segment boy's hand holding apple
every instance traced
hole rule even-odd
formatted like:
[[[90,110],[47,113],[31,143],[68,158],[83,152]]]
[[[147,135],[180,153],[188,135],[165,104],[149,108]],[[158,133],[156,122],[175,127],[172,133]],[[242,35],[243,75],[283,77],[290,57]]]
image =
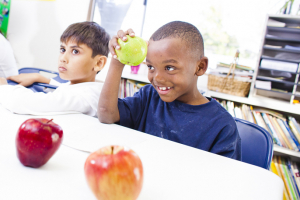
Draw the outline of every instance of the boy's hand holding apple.
[[[118,60],[123,64],[125,64],[121,66],[128,65],[135,66],[140,64],[145,58],[147,54],[147,44],[142,38],[138,37],[136,37],[134,31],[131,29],[126,30],[125,32],[121,30],[118,31],[117,35],[112,38],[109,43],[109,49],[112,55],[112,57]]]

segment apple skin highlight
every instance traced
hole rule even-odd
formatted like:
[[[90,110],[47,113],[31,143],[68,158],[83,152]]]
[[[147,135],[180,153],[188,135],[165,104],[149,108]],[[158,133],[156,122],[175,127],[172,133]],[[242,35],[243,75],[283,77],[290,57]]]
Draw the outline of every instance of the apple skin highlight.
[[[86,178],[89,186],[94,194],[98,200],[136,200],[142,188],[143,182],[143,169],[141,160],[135,152],[125,147],[119,146],[106,146],[90,154],[85,163],[84,169]]]
[[[24,166],[30,167],[37,168],[45,164],[53,155],[58,149],[61,144],[63,136],[63,131],[60,126],[56,124],[50,120],[43,118],[36,118],[34,119],[29,119],[22,123],[18,130],[16,138],[17,157]]]
[[[115,49],[117,55],[120,62],[126,65],[135,66],[136,66],[143,62],[146,57],[147,53],[147,43],[141,38],[136,36],[134,37],[127,35],[127,41],[124,41],[119,38],[118,40],[119,46],[120,44],[121,49]]]

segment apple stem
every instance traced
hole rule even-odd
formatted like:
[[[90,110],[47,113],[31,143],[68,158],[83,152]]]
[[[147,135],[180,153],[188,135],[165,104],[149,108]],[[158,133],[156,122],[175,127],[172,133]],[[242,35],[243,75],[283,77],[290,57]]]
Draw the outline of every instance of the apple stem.
[[[112,145],[111,147],[111,151],[112,149],[111,154],[113,154],[114,147]]]
[[[46,122],[47,124],[52,121],[54,120],[52,119]]]

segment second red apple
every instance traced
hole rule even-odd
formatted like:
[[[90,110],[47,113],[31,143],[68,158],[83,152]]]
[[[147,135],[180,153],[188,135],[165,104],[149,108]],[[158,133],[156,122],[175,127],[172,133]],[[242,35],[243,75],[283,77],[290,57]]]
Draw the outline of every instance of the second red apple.
[[[88,184],[98,200],[136,200],[142,188],[143,180],[143,170],[142,163],[138,155],[132,150],[122,146],[106,146],[91,154],[86,160],[84,169],[86,177]]]

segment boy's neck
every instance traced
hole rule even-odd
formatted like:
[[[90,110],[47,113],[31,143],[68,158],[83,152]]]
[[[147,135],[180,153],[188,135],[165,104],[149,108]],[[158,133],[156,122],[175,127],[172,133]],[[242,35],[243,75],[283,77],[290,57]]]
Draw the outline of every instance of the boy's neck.
[[[70,85],[81,83],[90,82],[95,82],[95,77],[90,77],[85,79],[81,80],[83,79],[79,80],[70,80]]]
[[[201,105],[209,102],[209,100],[205,97],[199,92],[199,93],[196,98],[195,97],[192,101],[186,102],[186,104],[193,105]]]

